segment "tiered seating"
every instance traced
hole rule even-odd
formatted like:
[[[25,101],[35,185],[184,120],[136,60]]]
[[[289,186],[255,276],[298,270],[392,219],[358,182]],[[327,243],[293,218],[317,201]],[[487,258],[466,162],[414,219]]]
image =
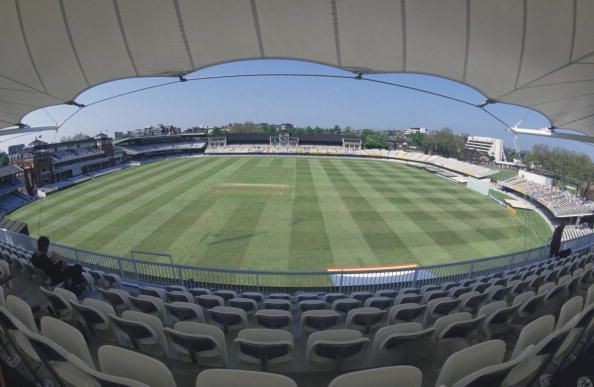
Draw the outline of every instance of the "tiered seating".
[[[485,167],[468,163],[454,159],[437,156],[426,155],[422,153],[376,149],[370,149],[352,150],[346,149],[341,146],[303,145],[282,147],[263,144],[233,144],[222,147],[210,147],[206,149],[205,154],[248,154],[252,153],[267,154],[300,154],[344,156],[379,157],[406,160],[412,163],[420,163],[433,165],[437,167],[443,168],[468,176],[473,176],[479,178],[484,178],[497,172]]]
[[[588,201],[583,198],[575,196],[554,186],[546,186],[528,181],[519,176],[517,176],[503,182],[503,186],[526,195],[537,201],[546,207],[557,217],[561,217],[582,216],[592,214],[594,207],[594,203]]]
[[[594,233],[594,229],[586,224],[584,225],[569,225],[564,228],[564,232],[563,234],[562,241],[566,241],[586,236]]]
[[[564,367],[590,344],[594,311],[594,252],[584,251],[564,259],[548,260],[526,267],[468,280],[426,284],[421,287],[387,288],[373,293],[359,290],[348,293],[299,293],[291,294],[197,288],[189,289],[179,285],[164,288],[145,286],[136,288],[124,286],[116,275],[87,270],[90,291],[81,299],[60,287],[51,289],[26,261],[29,252],[2,243],[0,253],[4,259],[0,270],[13,272],[17,282],[42,284],[44,297],[53,317],[43,316],[38,327],[28,305],[14,293],[0,300],[0,326],[22,358],[37,364],[42,361],[49,377],[65,380],[74,385],[90,384],[94,380],[118,380],[121,385],[147,385],[158,386],[193,385],[198,372],[197,386],[222,385],[317,385],[344,386],[355,385],[365,378],[368,386],[400,385],[413,386],[457,386],[478,385],[487,380],[493,385],[522,385],[530,383],[543,374],[553,374]],[[87,337],[92,345],[88,347],[83,337]]]

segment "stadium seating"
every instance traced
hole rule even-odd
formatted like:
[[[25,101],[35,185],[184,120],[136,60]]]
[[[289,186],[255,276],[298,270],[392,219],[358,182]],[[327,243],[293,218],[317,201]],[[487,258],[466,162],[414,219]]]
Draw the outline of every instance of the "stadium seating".
[[[6,307],[0,306],[0,329],[23,357],[42,362],[48,378],[72,381],[120,380],[122,385],[220,385],[228,378],[251,377],[241,385],[319,385],[342,386],[359,385],[365,377],[369,386],[383,386],[397,378],[401,385],[425,385],[470,386],[495,380],[497,385],[515,385],[531,383],[544,374],[553,375],[569,366],[590,344],[594,327],[594,253],[585,249],[562,259],[547,260],[490,274],[480,274],[472,278],[426,281],[416,286],[406,283],[375,291],[343,288],[341,292],[318,293],[298,291],[293,294],[222,288],[187,289],[178,285],[163,288],[152,285],[136,287],[120,282],[121,288],[110,288],[114,282],[100,280],[80,298],[62,288],[46,289],[26,276],[16,275],[12,288],[4,287]],[[20,252],[0,244],[3,270],[25,270],[5,259]],[[41,304],[40,327],[27,300],[35,293],[35,304]]]

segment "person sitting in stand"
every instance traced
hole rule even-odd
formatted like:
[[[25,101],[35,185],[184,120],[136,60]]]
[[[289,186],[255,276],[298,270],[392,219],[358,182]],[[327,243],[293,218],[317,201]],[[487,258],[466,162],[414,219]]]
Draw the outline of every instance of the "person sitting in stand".
[[[78,294],[82,291],[82,286],[85,280],[82,274],[82,266],[78,265],[69,265],[61,259],[59,255],[54,250],[48,257],[48,250],[50,242],[49,238],[45,236],[41,236],[38,240],[37,245],[37,251],[31,256],[31,263],[36,267],[44,271],[50,277],[52,286],[64,282],[66,288]]]

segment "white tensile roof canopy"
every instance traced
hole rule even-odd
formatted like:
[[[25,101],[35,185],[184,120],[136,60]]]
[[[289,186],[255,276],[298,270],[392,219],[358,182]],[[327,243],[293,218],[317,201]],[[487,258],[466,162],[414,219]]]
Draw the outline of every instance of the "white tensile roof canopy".
[[[594,143],[594,0],[250,0],[124,0],[102,1],[70,0],[2,0],[0,8],[0,127],[9,127],[21,122],[23,116],[40,107],[75,101],[78,94],[94,85],[121,78],[149,76],[178,76],[215,64],[246,59],[271,58],[291,58],[326,64],[361,73],[412,72],[432,74],[465,83],[479,90],[491,101],[522,105],[543,113],[551,120],[551,128],[571,129],[582,133],[579,139]]]

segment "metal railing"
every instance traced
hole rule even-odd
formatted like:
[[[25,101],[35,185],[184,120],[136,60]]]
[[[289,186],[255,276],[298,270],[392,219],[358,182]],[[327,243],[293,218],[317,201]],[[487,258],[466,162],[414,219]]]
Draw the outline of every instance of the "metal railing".
[[[366,290],[371,291],[388,288],[392,289],[467,280],[475,277],[494,274],[518,268],[548,259],[549,247],[543,246],[523,251],[492,257],[435,265],[412,267],[404,267],[399,269],[355,270],[340,269],[336,271],[273,271],[228,269],[175,264],[171,262],[158,262],[147,260],[132,259],[85,250],[56,243],[53,243],[50,248],[72,263],[78,263],[90,269],[119,275],[123,281],[131,285],[149,284],[158,286],[175,285],[183,285],[190,287],[224,288],[242,291],[246,290],[265,292],[283,291],[292,292],[301,290],[319,292]],[[0,229],[0,241],[32,251],[36,245],[36,238]],[[564,242],[561,249],[570,249],[574,252],[594,246],[594,234]]]

